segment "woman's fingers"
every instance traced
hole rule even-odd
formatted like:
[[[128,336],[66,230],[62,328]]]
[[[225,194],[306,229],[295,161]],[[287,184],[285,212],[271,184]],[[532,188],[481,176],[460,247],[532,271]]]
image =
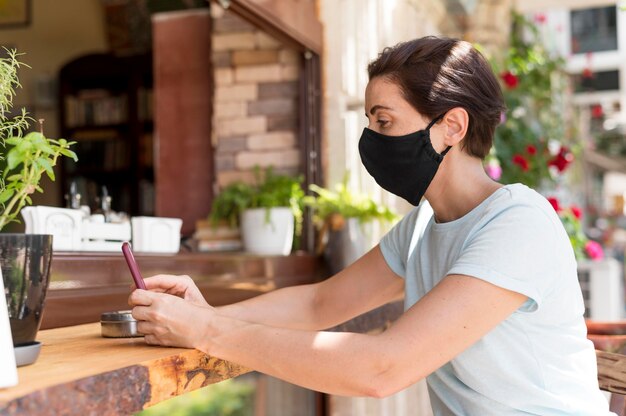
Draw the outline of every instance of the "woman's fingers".
[[[149,292],[148,290],[137,289],[133,291],[129,297],[128,304],[131,306],[150,306],[155,298],[156,293]]]
[[[197,329],[206,326],[202,323],[212,313],[211,309],[193,303],[169,294],[140,290],[134,290],[129,299],[129,303],[133,306],[132,315],[137,321],[137,331],[145,336],[146,343],[155,345],[174,346],[189,348],[195,348],[204,339]]]
[[[192,278],[186,275],[168,275],[162,274],[146,278],[144,281],[148,290],[154,293],[167,293],[184,299],[196,304],[203,306],[209,306]],[[135,285],[131,285],[131,290],[135,290]]]
[[[140,321],[149,321],[152,319],[151,312],[151,308],[146,306],[135,306],[132,310],[132,315],[135,320]]]
[[[137,331],[142,334],[147,335],[152,335],[156,334],[156,326],[153,322],[145,321],[142,320],[137,322]]]
[[[149,290],[157,289],[161,289],[165,291],[173,288],[180,284],[180,280],[178,276],[172,275],[159,274],[159,275],[152,276],[144,279],[146,286]]]
[[[150,345],[160,345],[158,341],[155,336],[151,335],[145,335],[144,338],[145,342]]]

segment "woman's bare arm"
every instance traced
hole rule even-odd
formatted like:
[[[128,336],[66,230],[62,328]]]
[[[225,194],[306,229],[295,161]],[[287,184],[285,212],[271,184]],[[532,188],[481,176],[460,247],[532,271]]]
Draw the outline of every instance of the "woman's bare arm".
[[[271,326],[295,329],[314,330],[325,329],[341,323],[402,296],[404,288],[404,280],[393,272],[387,265],[378,245],[353,264],[336,275],[320,283],[284,288],[237,303],[216,308],[220,315],[244,321],[264,324]]]
[[[145,334],[146,343],[197,348],[213,356],[227,360],[308,388],[333,394],[384,397],[403,389],[429,374],[469,347],[521,306],[526,299],[524,295],[504,289],[473,277],[454,275],[447,277],[409,310],[388,330],[378,335],[316,331],[282,328],[245,321],[221,315],[211,308],[203,307],[166,294],[139,290],[133,292],[130,299],[134,316],[138,321],[138,330]],[[348,302],[351,313],[361,309]]]

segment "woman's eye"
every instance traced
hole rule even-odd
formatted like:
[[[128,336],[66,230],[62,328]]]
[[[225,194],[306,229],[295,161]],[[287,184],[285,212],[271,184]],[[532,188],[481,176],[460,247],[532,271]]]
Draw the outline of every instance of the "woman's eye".
[[[389,122],[388,120],[377,120],[377,124],[378,123],[380,127],[386,127]]]

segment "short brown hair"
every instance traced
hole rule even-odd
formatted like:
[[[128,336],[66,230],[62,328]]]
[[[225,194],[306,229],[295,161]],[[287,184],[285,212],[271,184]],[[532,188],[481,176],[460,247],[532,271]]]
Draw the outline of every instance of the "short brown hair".
[[[505,107],[501,88],[487,60],[470,43],[456,39],[430,36],[400,43],[392,47],[385,48],[368,67],[369,80],[380,76],[398,84],[402,91],[406,100],[420,113],[432,119],[456,107],[463,107],[469,114],[469,124],[463,147],[471,155],[484,159],[492,145],[495,128],[499,123]]]

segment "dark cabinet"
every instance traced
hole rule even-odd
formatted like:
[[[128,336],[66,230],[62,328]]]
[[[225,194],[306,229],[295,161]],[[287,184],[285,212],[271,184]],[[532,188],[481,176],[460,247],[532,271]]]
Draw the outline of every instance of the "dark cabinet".
[[[96,198],[101,192],[102,186],[106,186],[113,200],[112,209],[135,215],[150,215],[154,214],[153,113],[153,76],[151,55],[120,57],[108,54],[94,54],[78,58],[66,64],[60,71],[59,84],[61,138],[76,141],[75,150],[79,158],[78,163],[64,158],[61,168],[63,194],[67,192],[72,181],[76,182],[83,203],[95,208]]]

